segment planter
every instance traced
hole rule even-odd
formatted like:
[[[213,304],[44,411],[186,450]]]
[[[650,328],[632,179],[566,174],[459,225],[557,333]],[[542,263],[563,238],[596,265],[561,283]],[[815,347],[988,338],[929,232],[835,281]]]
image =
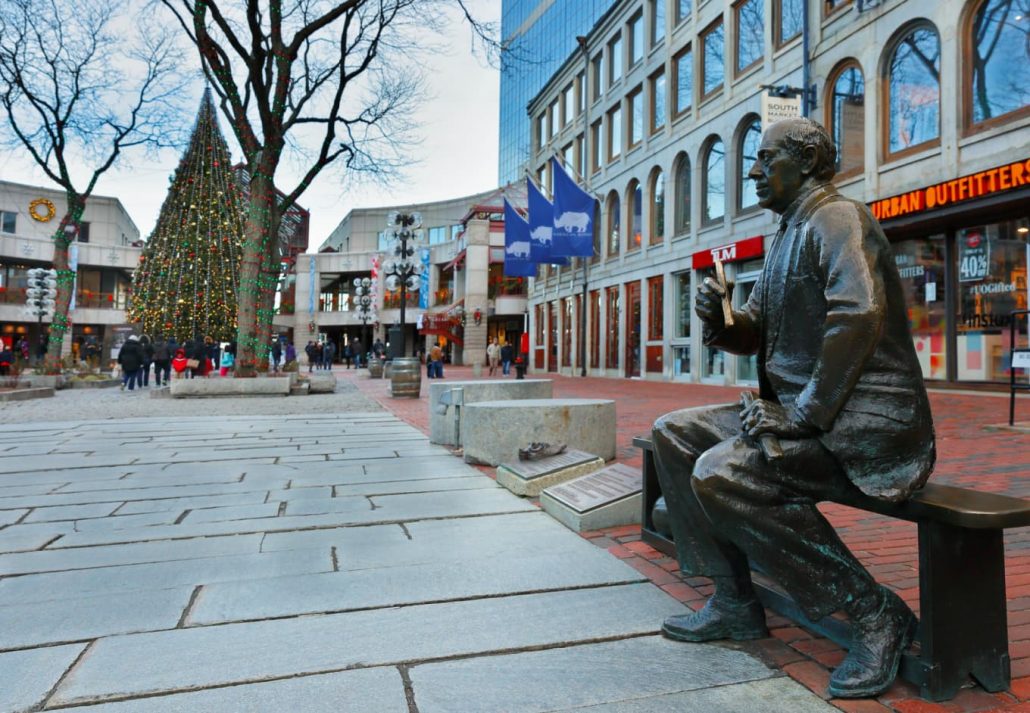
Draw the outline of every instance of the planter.
[[[20,388],[9,391],[0,391],[0,402],[17,401],[31,400],[33,399],[53,397],[55,392],[54,388],[48,387],[39,387],[35,388]]]
[[[382,361],[378,359],[373,359],[368,366],[371,378],[382,378],[384,369]]]
[[[67,388],[78,389],[110,388],[119,386],[121,383],[120,379],[107,378],[105,379],[94,379],[90,380],[76,379],[69,379],[66,383]]]
[[[395,358],[391,364],[391,396],[398,397],[419,398],[421,383],[421,362],[416,358]]]

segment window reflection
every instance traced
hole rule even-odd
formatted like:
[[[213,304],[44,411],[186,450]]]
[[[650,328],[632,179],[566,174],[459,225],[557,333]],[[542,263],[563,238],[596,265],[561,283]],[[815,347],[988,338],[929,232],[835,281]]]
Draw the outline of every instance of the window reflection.
[[[676,87],[675,108],[676,114],[680,114],[690,108],[692,101],[692,88],[693,78],[692,53],[688,47],[687,50],[678,55],[675,60]]]
[[[662,242],[664,238],[665,184],[664,176],[660,171],[655,175],[653,186],[651,204],[651,220],[650,243],[655,244]]]
[[[779,16],[777,44],[782,44],[801,34],[803,26],[803,0],[780,0],[779,5]]]
[[[642,203],[643,201],[641,185],[634,180],[630,185],[628,193],[628,199],[630,202],[630,210],[631,224],[628,239],[628,245],[627,250],[632,251],[637,249],[641,246],[642,238]]]
[[[939,135],[939,82],[940,48],[937,33],[931,27],[921,26],[908,33],[895,48],[889,66],[890,122],[889,151],[893,153],[937,139]]]
[[[688,156],[683,155],[677,165],[675,177],[675,227],[676,233],[683,233],[689,230],[691,210],[691,186],[690,163]]]
[[[737,55],[736,70],[740,72],[760,60],[763,54],[764,44],[763,38],[764,34],[763,0],[748,0],[737,7]]]
[[[975,124],[1030,105],[1030,0],[985,0],[975,15],[971,26],[972,40],[972,65],[970,69],[972,77],[972,119]]]
[[[761,141],[761,123],[759,119],[755,119],[748,127],[742,137],[741,141],[739,165],[738,169],[740,197],[740,206],[742,210],[756,206],[758,202],[754,181],[748,178],[748,172],[756,160],[758,151]]]
[[[705,158],[705,188],[704,223],[714,222],[723,219],[725,212],[725,166],[724,162],[725,154],[724,144],[720,139],[716,139],[711,144]]]
[[[864,80],[861,70],[856,66],[848,66],[838,76],[834,83],[831,104],[832,119],[831,128],[837,151],[837,173],[848,174],[861,170],[864,165]]]
[[[709,30],[703,39],[703,94],[707,95],[721,88],[724,78],[724,62],[723,58],[724,38],[724,28],[720,22]]]
[[[613,191],[610,195],[608,201],[608,223],[607,227],[608,241],[608,256],[614,256],[619,254],[620,212],[620,200],[618,194]]]

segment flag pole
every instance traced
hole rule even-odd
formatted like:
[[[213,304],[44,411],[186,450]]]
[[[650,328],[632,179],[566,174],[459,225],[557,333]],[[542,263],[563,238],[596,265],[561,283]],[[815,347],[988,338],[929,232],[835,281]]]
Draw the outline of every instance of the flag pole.
[[[579,318],[579,340],[580,374],[582,378],[587,376],[586,334],[587,324],[588,296],[588,266],[591,258],[583,257],[583,275],[582,294]],[[577,36],[577,42],[583,54],[584,62],[584,70],[581,88],[581,97],[584,108],[584,146],[583,154],[584,164],[589,164],[590,148],[589,144],[590,136],[589,109],[590,102],[587,96],[589,76],[589,54],[586,36]],[[591,246],[596,243],[595,239],[597,228],[596,222],[591,215]],[[589,165],[581,165],[582,172],[588,175],[591,171]],[[589,180],[587,176],[581,176],[589,192]]]

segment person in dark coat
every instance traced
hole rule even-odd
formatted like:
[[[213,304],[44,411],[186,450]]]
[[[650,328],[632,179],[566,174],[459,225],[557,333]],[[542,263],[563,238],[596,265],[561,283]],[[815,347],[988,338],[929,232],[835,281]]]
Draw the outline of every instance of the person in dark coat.
[[[282,345],[280,339],[276,339],[272,342],[271,349],[271,356],[274,373],[278,373],[282,359]]]
[[[309,369],[309,373],[313,371],[315,365],[316,355],[316,348],[313,341],[309,341],[305,347],[305,352],[307,357]]]
[[[170,381],[171,359],[174,352],[171,348],[169,342],[162,336],[158,334],[153,343],[153,358],[155,385],[159,388],[162,384],[162,377],[165,384]]]
[[[510,373],[510,368],[514,358],[514,350],[510,342],[506,342],[501,348],[500,352],[500,356],[502,367],[502,372],[503,376],[508,376]]]
[[[331,370],[333,365],[335,354],[335,343],[328,339],[323,346],[322,361],[322,367],[326,370]]]
[[[119,351],[118,362],[122,371],[122,382],[121,389],[125,391],[126,385],[130,391],[134,390],[143,361],[143,350],[137,335],[131,335]]]
[[[356,339],[350,344],[354,360],[355,368],[361,368],[364,361],[364,356],[360,340]]]
[[[736,354],[757,354],[759,394],[741,403],[685,409],[660,417],[653,430],[658,476],[668,508],[681,569],[686,575],[712,577],[716,591],[701,611],[669,617],[661,628],[666,637],[689,642],[767,637],[764,611],[751,582],[752,563],[786,590],[812,622],[843,609],[851,621],[852,642],[847,656],[830,676],[829,695],[850,698],[876,696],[891,685],[916,627],[915,617],[901,598],[875,581],[816,507],[817,502],[904,501],[927,480],[935,460],[935,439],[929,404],[910,331],[902,285],[888,240],[865,204],[842,197],[831,183],[837,150],[825,129],[808,119],[789,119],[767,127],[748,176],[755,181],[759,204],[781,216],[779,230],[770,246],[762,272],[744,308],[723,319],[727,287],[709,277],[699,286],[694,308],[704,325],[704,343]]]
[[[149,335],[143,335],[140,339],[140,344],[142,352],[142,364],[137,379],[141,387],[149,387],[149,376],[151,365],[154,360],[155,349]]]

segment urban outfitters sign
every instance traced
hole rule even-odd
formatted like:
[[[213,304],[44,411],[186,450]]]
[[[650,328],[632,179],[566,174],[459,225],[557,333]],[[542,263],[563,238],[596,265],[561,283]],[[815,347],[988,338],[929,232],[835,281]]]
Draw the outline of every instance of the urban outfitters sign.
[[[978,198],[1019,188],[1030,184],[1030,159],[1024,159],[1019,161],[905,193],[900,195],[874,201],[869,204],[874,217],[882,221],[940,208]]]

